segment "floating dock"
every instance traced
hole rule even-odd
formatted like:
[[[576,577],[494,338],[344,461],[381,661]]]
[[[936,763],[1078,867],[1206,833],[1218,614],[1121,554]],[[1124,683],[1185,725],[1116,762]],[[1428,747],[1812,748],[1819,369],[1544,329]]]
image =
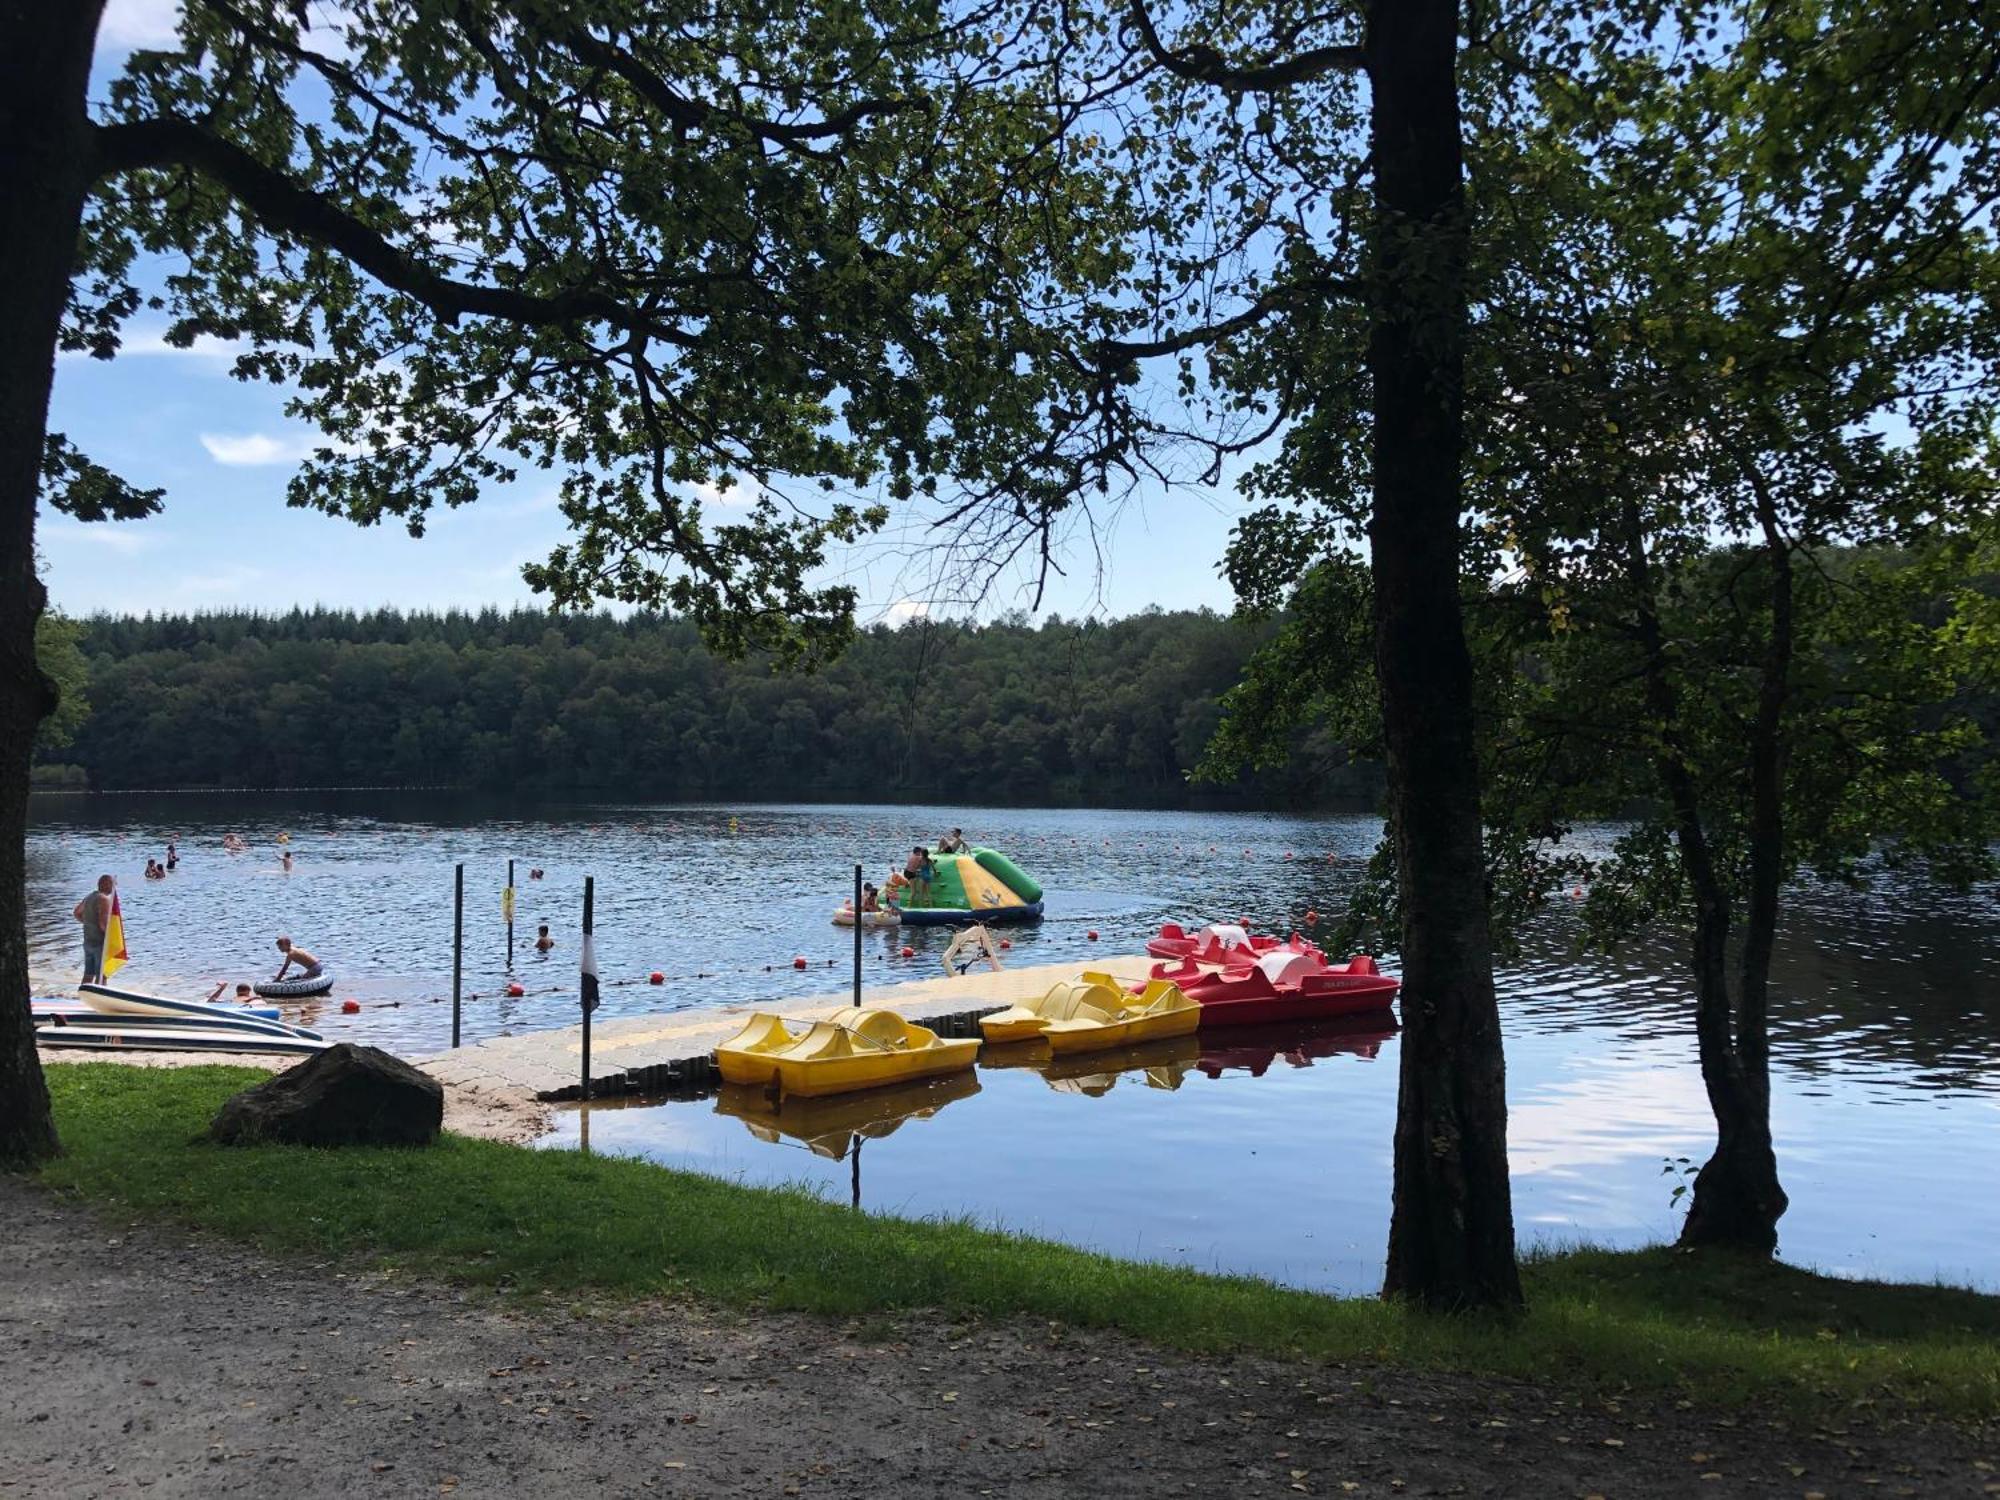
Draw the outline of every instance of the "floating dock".
[[[822,995],[687,1009],[676,1012],[592,1020],[591,1094],[660,1093],[709,1085],[712,1048],[736,1033],[749,1015],[761,1011],[799,1022],[820,1019],[853,1002],[852,989]],[[977,1036],[977,1016],[1043,993],[1053,984],[1092,968],[1133,984],[1147,977],[1154,960],[1140,953],[992,971],[982,967],[961,975],[863,987],[862,1004],[887,1008],[935,1030]],[[417,1065],[448,1086],[525,1091],[544,1101],[577,1098],[582,1094],[582,1029],[580,1025],[491,1039],[417,1060]]]

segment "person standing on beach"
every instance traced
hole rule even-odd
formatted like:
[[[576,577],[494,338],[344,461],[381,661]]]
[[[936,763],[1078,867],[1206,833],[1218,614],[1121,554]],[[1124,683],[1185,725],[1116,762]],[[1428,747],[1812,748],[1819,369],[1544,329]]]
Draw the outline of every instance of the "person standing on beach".
[[[109,874],[99,876],[94,890],[83,898],[73,911],[73,916],[81,924],[84,950],[83,983],[102,982],[105,940],[112,907],[115,878]]]

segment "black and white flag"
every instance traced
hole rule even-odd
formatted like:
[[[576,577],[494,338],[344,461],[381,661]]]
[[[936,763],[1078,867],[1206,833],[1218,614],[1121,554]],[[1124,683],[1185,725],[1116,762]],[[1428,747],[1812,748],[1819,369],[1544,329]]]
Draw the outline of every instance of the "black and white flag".
[[[583,935],[580,964],[581,976],[581,1000],[583,1014],[588,1015],[599,1007],[599,980],[595,958],[593,937],[589,932]]]

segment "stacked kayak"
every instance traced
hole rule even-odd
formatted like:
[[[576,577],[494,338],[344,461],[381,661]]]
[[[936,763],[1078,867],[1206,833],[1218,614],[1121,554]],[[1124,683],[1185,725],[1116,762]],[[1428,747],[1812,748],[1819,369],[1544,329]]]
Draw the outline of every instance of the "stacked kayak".
[[[59,1001],[37,1001],[31,1004],[39,1046],[86,1050],[153,1050],[274,1053],[300,1055],[321,1051],[330,1045],[316,1032],[278,1020],[275,1008],[222,1005],[176,999],[99,984],[83,984],[79,991],[82,1005]]]
[[[930,855],[934,873],[928,883],[901,886],[896,893],[903,925],[1024,924],[1042,920],[1042,887],[1004,855],[990,849],[977,848],[967,853]]]
[[[1334,967],[1315,955],[1281,948],[1264,953],[1247,967],[1207,968],[1191,960],[1176,965],[1156,964],[1150,983],[1171,982],[1202,1007],[1201,1027],[1252,1025],[1390,1013],[1401,982],[1379,973],[1372,958],[1364,955]]]
[[[1200,1021],[1200,1008],[1172,982],[1155,979],[1139,987],[1135,996],[1126,994],[1111,975],[1086,971],[1078,980],[1058,982],[1043,995],[982,1018],[980,1025],[987,1040],[996,1043],[1043,1039],[1054,1054],[1090,1052],[1193,1033]]]
[[[736,1035],[716,1047],[716,1061],[724,1082],[777,1090],[780,1096],[823,1097],[972,1069],[980,1043],[974,1039],[948,1041],[888,1010],[847,1007],[794,1033],[778,1015],[755,1013]]]

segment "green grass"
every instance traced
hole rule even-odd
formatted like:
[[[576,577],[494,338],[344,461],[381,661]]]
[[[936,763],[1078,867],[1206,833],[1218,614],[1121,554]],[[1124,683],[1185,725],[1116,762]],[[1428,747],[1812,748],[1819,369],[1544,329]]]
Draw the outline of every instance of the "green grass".
[[[1235,1350],[1523,1377],[1581,1391],[1646,1390],[1720,1403],[1760,1399],[1814,1415],[1869,1406],[1982,1421],[2000,1415],[2000,1298],[1945,1287],[1853,1282],[1726,1256],[1574,1251],[1528,1262],[1529,1315],[1513,1322],[1425,1317],[1369,1299],[1338,1300],[1239,1278],[1140,1264],[963,1224],[861,1215],[803,1192],[748,1188],[630,1160],[518,1148],[451,1137],[423,1151],[213,1147],[193,1142],[223,1098],[264,1075],[214,1066],[170,1071],[88,1063],[49,1070],[67,1154],[41,1173],[49,1185],[286,1253],[342,1258],[525,1292],[616,1299],[689,1294],[740,1307],[802,1310],[861,1318],[876,1338],[898,1316],[934,1308],[952,1316],[1033,1317],[1081,1327],[1113,1326],[1163,1345],[1196,1350]]]

